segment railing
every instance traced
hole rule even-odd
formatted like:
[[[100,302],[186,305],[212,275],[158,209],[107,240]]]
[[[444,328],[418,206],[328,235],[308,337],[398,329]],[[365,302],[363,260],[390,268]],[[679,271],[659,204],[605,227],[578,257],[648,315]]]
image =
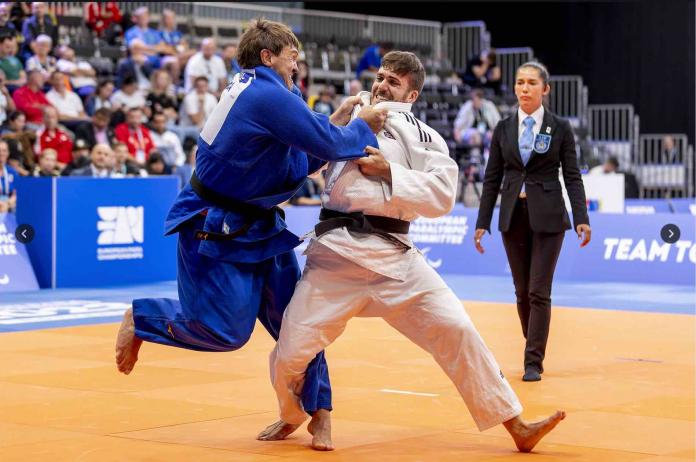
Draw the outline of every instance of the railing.
[[[636,176],[640,187],[641,197],[688,197],[693,194],[693,183],[692,179],[693,163],[693,154],[688,143],[687,135],[681,134],[642,134],[639,138],[639,154],[632,169]]]
[[[446,55],[454,69],[465,69],[467,62],[475,56],[479,55],[481,51],[490,47],[490,36],[483,21],[468,21],[466,22],[444,23],[442,32]]]
[[[551,111],[560,116],[569,119],[574,126],[581,126],[586,125],[586,114],[587,108],[586,104],[587,92],[587,88],[583,84],[582,76],[560,76],[552,76],[550,79],[551,92],[549,96],[549,107]]]
[[[638,116],[634,114],[634,107],[630,104],[611,104],[609,105],[588,105],[588,127],[589,133],[598,152],[601,161],[606,161],[607,157],[614,156],[619,160],[620,167],[628,170],[633,163],[634,154],[637,150],[637,143],[639,128],[639,121]]]
[[[515,77],[517,68],[524,63],[533,59],[533,52],[532,48],[526,47],[522,47],[518,48],[496,48],[497,62],[501,69],[501,78],[503,86],[509,91],[512,91],[514,87]]]

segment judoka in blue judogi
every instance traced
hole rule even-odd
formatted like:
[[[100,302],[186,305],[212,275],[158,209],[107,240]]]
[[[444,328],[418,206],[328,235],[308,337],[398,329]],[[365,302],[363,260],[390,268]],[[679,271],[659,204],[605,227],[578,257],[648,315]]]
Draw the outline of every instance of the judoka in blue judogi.
[[[239,73],[222,95],[219,103],[207,121],[199,138],[195,172],[191,182],[184,187],[170,211],[165,226],[167,234],[178,233],[178,299],[137,299],[132,303],[136,337],[146,341],[201,351],[231,351],[242,347],[249,339],[257,318],[274,338],[278,338],[283,311],[291,297],[300,272],[293,250],[299,243],[298,237],[288,230],[278,205],[293,196],[311,172],[318,170],[325,162],[363,157],[365,146],[377,146],[376,138],[367,122],[359,118],[344,127],[332,126],[328,117],[312,112],[303,101],[297,88],[289,90],[283,78],[270,67],[262,65]],[[318,409],[331,409],[331,392],[327,366],[322,351],[307,368],[303,397],[304,408],[310,413]]]

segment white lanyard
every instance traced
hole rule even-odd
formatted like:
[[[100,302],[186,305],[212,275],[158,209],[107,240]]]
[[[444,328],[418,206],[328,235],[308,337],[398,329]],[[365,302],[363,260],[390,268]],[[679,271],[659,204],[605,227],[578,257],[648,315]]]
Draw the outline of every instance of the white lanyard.
[[[9,196],[10,193],[9,188],[9,174],[7,169],[5,165],[3,165],[2,169],[3,173],[2,190],[1,192],[0,190],[0,196]]]

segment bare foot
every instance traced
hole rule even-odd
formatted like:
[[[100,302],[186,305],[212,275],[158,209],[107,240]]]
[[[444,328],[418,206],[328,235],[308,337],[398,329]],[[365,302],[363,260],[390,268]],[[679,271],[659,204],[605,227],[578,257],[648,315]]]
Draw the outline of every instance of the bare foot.
[[[566,416],[565,411],[557,411],[555,414],[541,421],[533,423],[526,423],[518,416],[508,421],[504,422],[504,426],[513,438],[517,447],[520,452],[531,452],[538,442],[558,424]]]
[[[138,359],[138,353],[143,341],[135,336],[135,329],[133,317],[132,308],[129,308],[125,313],[120,327],[118,332],[115,350],[117,355],[115,355],[117,366],[119,371],[127,375],[133,370],[134,366]]]
[[[332,451],[334,448],[331,438],[331,428],[330,411],[323,409],[319,409],[314,414],[307,428],[309,433],[313,435],[312,448],[319,451]]]
[[[291,434],[301,426],[298,424],[290,424],[280,420],[275,423],[269,426],[264,430],[257,435],[257,440],[266,441],[273,441],[282,440]]]

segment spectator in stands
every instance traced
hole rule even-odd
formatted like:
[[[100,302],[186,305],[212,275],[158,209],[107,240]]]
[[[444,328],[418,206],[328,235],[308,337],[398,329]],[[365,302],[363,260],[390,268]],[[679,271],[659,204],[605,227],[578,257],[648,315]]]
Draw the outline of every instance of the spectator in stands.
[[[668,164],[681,163],[682,161],[682,157],[673,137],[666,134],[662,139],[662,158],[659,162]]]
[[[108,144],[110,145],[115,138],[114,131],[110,126],[111,116],[111,111],[106,108],[99,108],[91,118],[91,124],[82,124],[75,132],[75,138],[84,140],[88,148],[90,149],[97,144]]]
[[[383,56],[394,48],[393,42],[381,42],[368,48],[367,48],[360,59],[356,71],[356,79],[361,79],[363,72],[367,71],[373,73],[377,72],[380,66],[381,62]]]
[[[624,197],[628,199],[639,198],[639,190],[640,190],[636,176],[630,172],[619,170],[619,163],[618,158],[614,156],[609,156],[602,166],[596,167],[591,170],[589,174],[597,174],[599,170],[603,174],[607,175],[616,174],[624,174],[624,187],[625,193]]]
[[[121,61],[116,70],[116,87],[123,88],[124,81],[128,79],[133,79],[137,84],[140,91],[147,92],[150,87],[150,76],[154,70],[155,66],[145,53],[146,47],[144,42],[139,39],[135,39],[130,42],[129,48],[130,56]]]
[[[52,48],[52,41],[50,37],[42,34],[38,36],[31,46],[34,52],[32,56],[28,58],[25,64],[26,71],[30,71],[35,69],[41,71],[45,79],[48,80],[53,73],[57,70],[57,59],[49,54]]]
[[[348,96],[355,96],[363,90],[363,86],[361,81],[357,79],[354,79],[349,82],[349,87]]]
[[[306,61],[302,60],[297,62],[298,71],[293,75],[293,81],[300,91],[304,100],[308,102],[309,96],[309,80],[310,72],[309,67]]]
[[[7,163],[9,156],[9,146],[5,140],[0,140],[0,213],[6,213],[14,210],[16,206],[16,194],[15,183],[18,173],[9,165]]]
[[[52,106],[42,91],[45,81],[42,73],[37,70],[32,70],[27,73],[27,84],[16,90],[13,94],[13,98],[16,108],[21,111],[26,115],[26,127],[31,130],[36,130],[40,128],[43,122],[43,107]]]
[[[233,78],[237,73],[241,72],[241,68],[238,62],[237,57],[237,51],[238,45],[235,41],[224,45],[222,53],[222,58],[224,62],[225,66],[227,70],[227,81],[231,82]]]
[[[482,166],[486,157],[492,136],[495,127],[502,118],[494,103],[485,99],[482,89],[474,89],[471,93],[471,99],[462,105],[454,122],[454,137],[456,142],[463,146],[470,148],[471,157],[478,165]]]
[[[85,22],[89,28],[93,30],[98,37],[103,38],[110,44],[114,44],[114,38],[122,32],[120,25],[122,18],[121,12],[116,2],[88,2],[84,8],[85,16]]]
[[[60,129],[58,125],[59,121],[58,112],[53,106],[48,105],[43,108],[43,127],[37,133],[37,137],[34,151],[38,157],[46,148],[52,148],[56,150],[58,154],[57,159],[61,169],[72,160],[72,153],[73,143],[70,137],[67,133]]]
[[[176,95],[174,86],[172,82],[170,74],[161,69],[154,72],[151,77],[151,87],[146,99],[145,112],[148,117],[152,117],[154,113],[164,113],[167,118],[167,122],[175,122],[178,116]]]
[[[203,128],[204,123],[215,108],[217,104],[217,98],[209,92],[209,80],[204,76],[200,76],[195,79],[194,85],[194,89],[185,96],[180,113],[180,117],[181,125],[186,126],[196,126],[199,130]]]
[[[13,100],[5,84],[6,80],[5,74],[0,68],[0,126],[4,123],[7,117],[7,114],[13,112],[15,109],[15,105]]]
[[[17,31],[14,25],[10,20],[9,9],[8,5],[5,1],[0,4],[0,37],[11,36],[17,36]]]
[[[11,94],[18,88],[26,84],[27,76],[24,70],[24,66],[16,56],[17,50],[17,42],[15,36],[0,36],[0,69],[4,71],[6,78],[6,85]]]
[[[127,77],[123,80],[121,89],[116,91],[111,98],[112,110],[123,110],[125,113],[128,109],[135,108],[142,108],[146,106],[146,101],[142,93],[138,88],[138,82],[132,77]]]
[[[112,177],[126,177],[141,176],[141,171],[140,169],[131,158],[127,145],[120,142],[113,143],[114,161],[113,172]]]
[[[174,174],[180,178],[180,188],[182,188],[189,182],[192,175],[193,170],[195,166],[196,159],[197,145],[193,144],[188,151],[188,154],[186,162],[183,165],[175,167]]]
[[[39,164],[35,168],[33,172],[33,177],[51,177],[58,176],[59,173],[57,165],[57,153],[53,148],[48,148],[43,151],[39,157]]]
[[[33,148],[36,137],[36,132],[25,130],[26,117],[21,111],[14,111],[9,114],[6,123],[3,127],[1,134],[3,139],[8,142],[10,152],[9,163],[20,175],[25,176],[30,174],[33,170],[35,166],[35,157]]]
[[[163,157],[161,153],[157,151],[153,151],[150,155],[146,163],[146,168],[148,175],[171,175],[172,171],[171,167],[166,164]]]
[[[73,171],[87,167],[90,163],[90,150],[86,143],[83,139],[76,139],[76,140],[73,146],[72,157],[72,161],[65,166],[60,172],[61,176],[71,176]]]
[[[318,100],[314,101],[313,110],[316,112],[330,116],[334,111],[334,106],[333,102],[335,95],[335,91],[332,85],[327,85],[320,91]]]
[[[84,60],[77,60],[73,49],[67,46],[60,46],[57,51],[60,58],[55,65],[57,69],[69,77],[72,88],[81,98],[85,99],[94,93],[97,85],[96,76],[96,72],[90,63]]]
[[[114,154],[110,146],[106,144],[97,144],[91,149],[90,158],[90,163],[85,167],[79,169],[73,170],[70,176],[86,176],[96,178],[109,178],[112,174],[112,166],[114,163],[113,158]]]
[[[174,55],[175,51],[172,47],[163,42],[160,32],[149,27],[149,11],[147,7],[139,7],[133,13],[133,20],[135,24],[125,32],[125,39],[127,47],[130,49],[134,41],[141,41],[144,46],[144,52],[151,56],[155,57],[154,63],[158,68],[159,64],[158,53]]]
[[[155,146],[150,135],[150,131],[142,125],[143,113],[141,107],[131,107],[127,112],[125,122],[118,125],[115,130],[115,136],[117,140],[127,145],[131,156],[139,166],[144,167],[147,160],[150,154],[155,148]]]
[[[502,74],[501,70],[497,63],[497,55],[494,48],[489,50],[484,50],[477,56],[470,60],[467,64],[466,70],[462,78],[463,82],[468,85],[475,88],[480,87],[490,88],[494,90],[497,95],[501,93]]]
[[[201,76],[207,78],[209,85],[209,91],[213,93],[218,99],[227,84],[227,70],[221,57],[216,54],[217,46],[214,38],[205,38],[201,44],[200,51],[193,55],[186,65],[185,72],[185,89],[188,94],[193,89],[196,78]]]
[[[28,57],[31,53],[30,46],[40,35],[47,35],[51,40],[51,45],[58,43],[58,28],[49,14],[47,14],[47,5],[43,2],[32,2],[32,16],[25,19],[22,28],[22,34],[24,37],[24,55]]]
[[[73,131],[77,130],[79,126],[90,121],[84,109],[83,103],[78,95],[74,92],[67,89],[65,76],[62,72],[54,71],[50,78],[50,82],[52,89],[46,94],[46,98],[58,111],[60,122],[68,128]]]
[[[183,164],[186,159],[179,137],[173,132],[167,129],[167,117],[162,112],[156,113],[152,116],[150,124],[151,130],[150,134],[156,148],[160,153],[168,166],[179,166]]]
[[[110,80],[104,80],[97,84],[95,93],[88,98],[85,105],[87,114],[93,116],[97,110],[102,109],[100,108],[112,109],[113,107],[111,100],[114,90],[114,83]]]
[[[31,5],[27,2],[16,1],[11,3],[10,12],[10,21],[14,26],[17,31],[22,31],[23,24],[25,19],[30,16],[32,12]],[[23,42],[23,35],[19,33],[18,38],[18,42]]]

